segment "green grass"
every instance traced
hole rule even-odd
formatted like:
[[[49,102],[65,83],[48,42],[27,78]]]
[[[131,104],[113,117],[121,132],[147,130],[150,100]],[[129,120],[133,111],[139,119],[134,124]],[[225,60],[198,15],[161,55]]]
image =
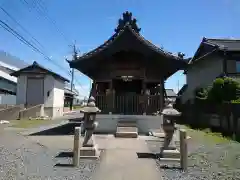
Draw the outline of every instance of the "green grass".
[[[84,107],[82,106],[78,105],[80,106],[73,106],[73,109],[75,110],[79,110]]]
[[[34,120],[36,119],[31,120],[25,119],[21,119],[23,120],[11,120],[10,123],[10,127],[19,128],[31,128],[38,127],[44,125],[48,125],[56,123],[57,120],[51,121],[53,120]]]
[[[201,141],[205,141],[207,143],[213,143],[217,144],[230,142],[231,140],[230,138],[224,137],[223,137],[221,133],[210,132],[212,131],[209,129],[191,129],[190,127],[186,126],[185,125],[185,129],[187,130],[188,135],[192,137],[197,140]]]

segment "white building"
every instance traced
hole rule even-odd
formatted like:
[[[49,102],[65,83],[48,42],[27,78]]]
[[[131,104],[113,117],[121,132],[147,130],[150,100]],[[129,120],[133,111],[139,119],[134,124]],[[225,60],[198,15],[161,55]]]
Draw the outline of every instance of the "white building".
[[[16,94],[17,78],[9,75],[11,73],[28,65],[23,61],[22,61],[15,57],[2,51],[0,51],[0,104],[10,104],[12,105],[16,104]]]
[[[35,61],[33,64],[17,71],[11,74],[13,76],[18,77],[17,82],[17,93],[16,104],[23,104],[27,107],[30,107],[42,104],[44,105],[44,114],[50,117],[62,116],[64,108],[64,94],[65,82],[70,82],[67,79],[41,66]]]
[[[3,104],[9,104],[13,105],[16,104],[17,83],[17,78],[13,76],[10,75],[10,74],[30,65],[23,61],[18,58],[11,55],[5,52],[1,51],[0,52],[0,105]],[[73,92],[71,92],[69,83],[65,83],[65,96],[69,96],[70,95],[74,97],[76,99],[79,93],[75,88],[73,88]]]

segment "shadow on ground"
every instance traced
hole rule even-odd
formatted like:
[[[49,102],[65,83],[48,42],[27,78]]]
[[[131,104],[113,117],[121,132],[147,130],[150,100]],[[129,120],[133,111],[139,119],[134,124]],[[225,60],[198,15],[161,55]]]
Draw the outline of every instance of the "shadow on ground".
[[[60,125],[56,127],[44,130],[30,134],[29,136],[59,136],[70,135],[74,135],[74,131],[75,127],[77,127],[81,126],[81,122],[80,124],[79,121],[72,121],[66,124]],[[103,135],[115,134],[115,131],[111,131],[113,132],[94,132],[94,134]]]
[[[137,157],[140,158],[144,158],[157,159],[157,155],[154,153],[143,153],[137,152]]]
[[[176,170],[182,171],[182,168],[180,167],[167,165],[160,165],[159,167],[162,169]]]
[[[68,123],[63,125],[62,125],[52,128],[41,131],[34,133],[30,134],[30,136],[39,136],[43,135],[41,136],[52,135],[50,136],[57,135],[55,136],[60,135],[72,135],[74,134],[74,130],[76,126],[80,126],[80,123]]]
[[[79,122],[77,123],[83,122],[83,118],[81,117],[79,118],[69,118],[69,120],[68,118],[69,122]]]
[[[73,156],[73,152],[71,151],[62,151],[64,152],[60,152],[54,157],[60,160],[61,161],[57,163],[53,166],[56,167],[61,167],[66,168],[70,167],[68,168],[74,167],[72,160]],[[101,161],[101,158],[103,158],[105,150],[106,149],[99,149],[100,151],[100,159],[91,159],[92,158],[88,159],[87,158],[81,159],[79,156],[79,166],[85,167],[87,163],[88,164],[93,164],[97,162]]]
[[[73,152],[60,152],[57,156],[56,154],[56,158],[72,158],[73,156]]]
[[[55,167],[74,167],[74,165],[72,164],[64,164],[58,163],[53,166]]]
[[[170,163],[168,165],[164,164],[161,164],[165,162],[163,160],[162,162],[159,158],[161,157],[159,153],[143,153],[137,152],[137,157],[141,159],[142,158],[154,159],[161,169],[165,169],[178,170],[182,170],[179,163],[179,165],[177,165],[177,166]]]

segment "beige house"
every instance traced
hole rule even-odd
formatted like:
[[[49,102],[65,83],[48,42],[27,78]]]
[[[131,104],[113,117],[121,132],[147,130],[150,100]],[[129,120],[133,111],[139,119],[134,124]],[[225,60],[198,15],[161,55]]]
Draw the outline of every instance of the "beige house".
[[[62,116],[64,107],[64,93],[65,81],[70,82],[67,79],[41,66],[35,61],[33,64],[27,67],[14,72],[10,75],[17,77],[17,83],[16,104],[24,104],[26,108],[35,106],[42,105],[44,110],[43,115],[46,115],[50,117]]]
[[[204,38],[200,44],[200,45],[192,59],[188,62],[188,67],[185,71],[186,79],[186,84],[184,87],[184,91],[181,91],[181,99],[182,103],[186,103],[186,101],[191,100],[194,96],[194,92],[196,88],[200,87],[204,87],[208,86],[212,84],[213,80],[222,75],[226,75],[237,79],[240,78],[240,40],[232,39],[212,39]]]

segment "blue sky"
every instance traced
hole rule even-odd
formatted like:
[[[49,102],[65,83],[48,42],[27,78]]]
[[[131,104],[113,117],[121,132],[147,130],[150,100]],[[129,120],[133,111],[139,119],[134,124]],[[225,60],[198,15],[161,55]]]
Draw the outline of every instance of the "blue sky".
[[[109,38],[114,32],[118,20],[124,11],[131,11],[138,21],[138,24],[142,29],[141,33],[145,38],[171,52],[176,53],[180,51],[185,53],[187,57],[191,57],[198,47],[203,37],[216,38],[240,38],[240,23],[239,19],[240,15],[240,0],[186,0],[182,1],[176,0],[169,0],[165,1],[155,0],[90,0],[86,1],[72,0],[17,0],[13,1],[5,0],[1,0],[0,5],[39,41],[43,47],[46,54],[56,63],[60,64],[65,70],[44,59],[44,57],[35,52],[6,31],[0,28],[0,49],[20,58],[28,63],[32,63],[35,60],[46,67],[70,79],[70,76],[65,72],[70,70],[68,65],[65,61],[66,56],[71,57],[72,49],[69,45],[73,44],[76,41],[77,48],[83,53],[95,48]],[[81,95],[84,96],[89,92],[89,79],[79,72],[75,72],[77,81],[75,84],[79,90]],[[185,82],[185,78],[181,71],[170,77],[166,83],[166,88],[173,88],[176,92],[178,88],[178,81],[180,88]],[[0,19],[6,22],[20,33],[27,39],[31,41],[31,37],[23,30],[2,11],[0,9]]]

